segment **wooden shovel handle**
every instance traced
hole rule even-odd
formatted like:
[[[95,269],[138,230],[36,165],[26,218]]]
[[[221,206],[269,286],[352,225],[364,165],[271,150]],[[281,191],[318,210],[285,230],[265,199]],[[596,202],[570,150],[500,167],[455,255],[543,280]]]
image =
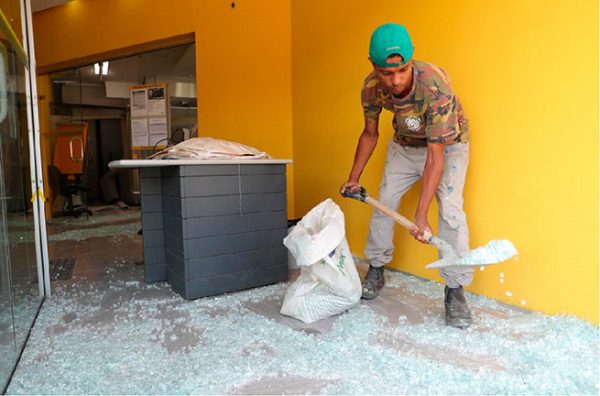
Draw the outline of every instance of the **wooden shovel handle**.
[[[404,227],[409,230],[413,228],[417,228],[415,224],[406,218],[387,206],[369,196],[363,201],[370,205],[374,208],[385,214]],[[430,241],[433,235],[429,232],[425,230],[423,236],[425,240]]]

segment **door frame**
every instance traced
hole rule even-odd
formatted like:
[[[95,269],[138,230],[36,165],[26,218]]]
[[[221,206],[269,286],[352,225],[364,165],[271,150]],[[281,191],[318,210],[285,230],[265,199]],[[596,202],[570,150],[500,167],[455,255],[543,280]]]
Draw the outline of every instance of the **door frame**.
[[[28,133],[31,185],[34,222],[34,226],[38,280],[38,288],[39,294],[42,298],[51,296],[51,290],[47,235],[45,212],[45,204],[46,200],[44,192],[41,151],[40,126],[38,108],[38,99],[36,79],[36,66],[32,23],[31,0],[21,0],[21,24],[23,32],[25,50],[28,57],[28,66],[25,71],[25,77],[28,129]]]
[[[39,119],[35,53],[33,35],[31,4],[31,0],[22,0],[21,4],[24,8],[21,14],[23,22],[24,34],[27,39],[27,43],[29,59],[29,68],[26,72],[26,86],[30,95],[28,116],[28,122],[30,122],[29,135],[32,193],[32,198],[34,205],[34,224],[36,232],[36,260],[38,264],[38,281],[40,296],[51,297],[50,269],[48,252],[47,229],[45,213],[45,199],[42,167],[40,125]]]

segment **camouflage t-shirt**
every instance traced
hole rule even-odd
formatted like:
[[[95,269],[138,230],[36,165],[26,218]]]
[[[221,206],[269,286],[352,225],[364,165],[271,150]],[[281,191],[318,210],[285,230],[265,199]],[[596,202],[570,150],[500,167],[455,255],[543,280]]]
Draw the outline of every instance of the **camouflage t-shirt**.
[[[364,82],[361,94],[362,106],[366,118],[377,120],[383,108],[394,112],[393,126],[395,131],[394,141],[399,144],[409,146],[425,146],[429,143],[438,143],[451,144],[459,142],[467,142],[469,138],[468,123],[459,100],[454,94],[447,73],[436,65],[414,60],[413,65],[413,81],[412,88],[409,94],[402,98],[396,98],[390,93],[385,92],[374,71],[368,75]]]

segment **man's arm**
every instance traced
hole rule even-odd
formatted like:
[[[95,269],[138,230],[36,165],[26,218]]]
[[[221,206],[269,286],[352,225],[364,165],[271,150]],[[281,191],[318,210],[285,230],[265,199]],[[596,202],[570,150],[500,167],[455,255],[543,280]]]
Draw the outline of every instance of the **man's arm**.
[[[365,127],[359,139],[355,154],[354,161],[348,180],[341,186],[340,193],[347,189],[357,192],[359,188],[359,184],[358,182],[365,167],[377,144],[378,138],[378,119],[374,119],[365,117]]]
[[[411,230],[411,234],[418,240],[425,243],[427,242],[423,237],[423,230],[431,232],[431,228],[428,222],[427,214],[432,199],[436,192],[443,173],[444,161],[444,145],[440,143],[429,143],[427,146],[427,159],[424,167],[422,187],[420,193],[419,200],[415,216],[415,225],[419,228]]]

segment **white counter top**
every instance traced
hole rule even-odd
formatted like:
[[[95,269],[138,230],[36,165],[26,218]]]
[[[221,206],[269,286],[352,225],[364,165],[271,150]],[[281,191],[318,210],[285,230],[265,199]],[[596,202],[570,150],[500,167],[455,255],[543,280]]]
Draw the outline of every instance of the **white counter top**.
[[[108,164],[109,168],[114,169],[127,168],[158,167],[188,165],[229,165],[233,164],[248,165],[279,164],[289,164],[293,162],[291,159],[271,159],[267,160],[259,159],[248,159],[244,160],[240,159],[230,160],[198,160],[188,159],[184,160],[180,159],[140,159],[122,160],[113,161]]]

